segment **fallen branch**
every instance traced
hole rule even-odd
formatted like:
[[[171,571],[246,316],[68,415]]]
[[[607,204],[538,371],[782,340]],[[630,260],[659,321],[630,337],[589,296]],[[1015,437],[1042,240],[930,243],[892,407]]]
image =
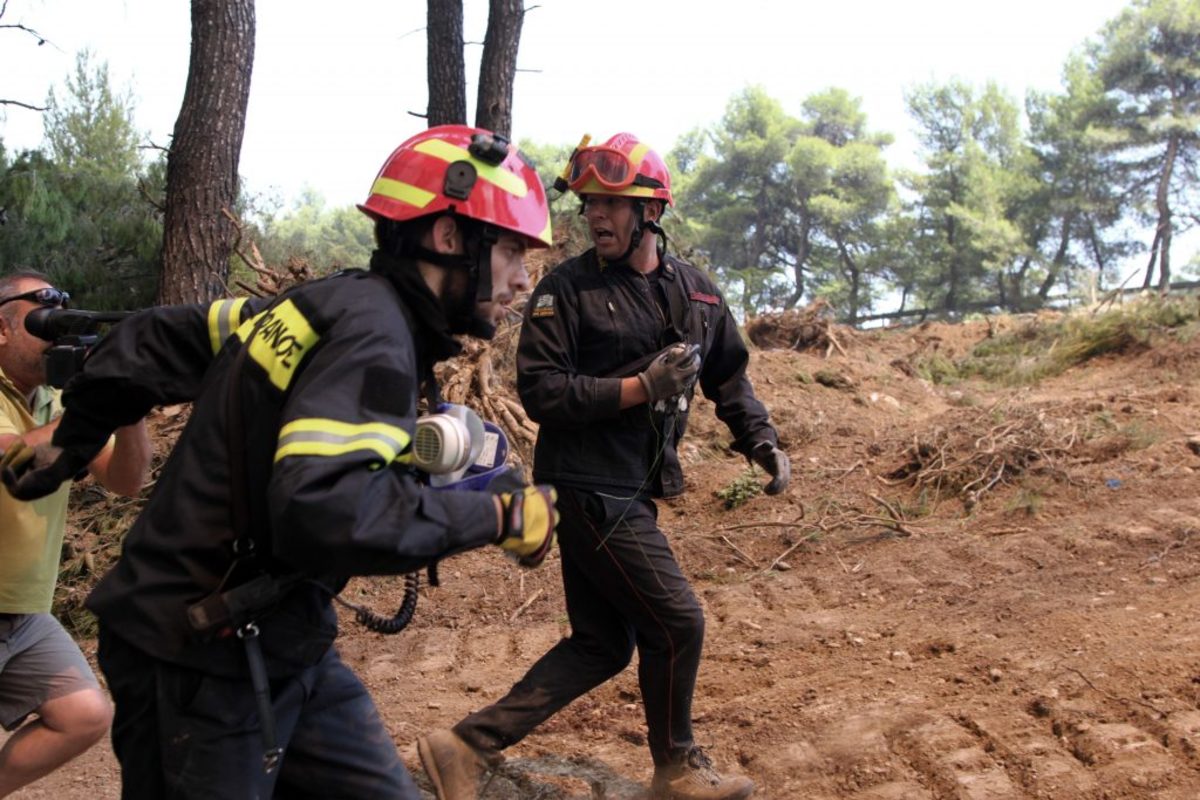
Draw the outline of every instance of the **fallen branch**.
[[[760,574],[772,571],[776,568],[778,564],[803,544],[813,540],[823,531],[818,529],[800,539],[789,547],[771,562]]]
[[[511,614],[508,621],[513,622],[525,611],[543,594],[543,590],[540,588],[536,591]]]
[[[720,538],[739,558],[755,569],[759,568],[758,564],[752,558],[747,555],[739,548],[729,538],[722,534]]]
[[[749,523],[727,526],[716,529],[720,531],[729,531],[746,529],[760,527],[767,527],[784,528],[795,527],[797,523],[805,517],[803,506],[801,506],[801,514],[790,522],[763,522]]]

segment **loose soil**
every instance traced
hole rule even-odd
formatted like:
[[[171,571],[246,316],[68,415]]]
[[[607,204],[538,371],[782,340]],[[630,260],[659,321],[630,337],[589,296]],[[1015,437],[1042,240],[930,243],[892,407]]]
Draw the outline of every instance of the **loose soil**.
[[[1192,800],[1200,795],[1200,504],[1196,488],[1200,457],[1188,445],[1200,425],[1197,347],[1177,342],[1098,359],[1030,388],[927,384],[911,366],[924,354],[959,355],[998,327],[981,323],[868,333],[838,330],[836,349],[753,351],[750,373],[793,459],[793,485],[782,497],[754,496],[730,511],[716,494],[743,478],[747,464],[727,450],[728,436],[707,402],[698,402],[685,448],[686,495],[661,504],[661,522],[706,609],[708,627],[694,710],[696,735],[723,769],[745,772],[759,785],[756,797],[888,800],[1039,798]],[[372,635],[345,618],[340,650],[369,687],[397,743],[425,789],[412,742],[502,695],[531,663],[567,631],[556,555],[536,571],[519,571],[490,548],[443,563],[441,588],[424,590],[411,628],[396,636]],[[634,668],[571,705],[511,750],[485,798],[642,798],[651,774]],[[105,744],[15,797],[100,800],[119,796],[118,770]],[[400,603],[399,579],[357,579],[346,596],[388,612]]]

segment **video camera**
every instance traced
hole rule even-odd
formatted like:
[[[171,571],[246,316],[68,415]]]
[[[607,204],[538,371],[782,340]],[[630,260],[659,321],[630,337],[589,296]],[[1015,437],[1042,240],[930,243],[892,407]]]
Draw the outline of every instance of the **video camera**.
[[[34,336],[52,343],[44,354],[46,365],[47,383],[54,388],[62,388],[70,378],[80,370],[89,349],[99,340],[102,330],[128,316],[131,312],[101,312],[60,308],[40,307],[29,312],[25,319],[26,330]]]

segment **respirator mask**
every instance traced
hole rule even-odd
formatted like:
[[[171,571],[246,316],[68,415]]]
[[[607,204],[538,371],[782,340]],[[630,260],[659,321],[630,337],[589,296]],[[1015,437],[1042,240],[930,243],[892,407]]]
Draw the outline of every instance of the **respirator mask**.
[[[417,418],[413,445],[413,465],[427,477],[427,484],[436,489],[480,491],[489,490],[492,480],[507,471],[505,465],[509,447],[507,438],[500,428],[492,423],[483,421],[473,410],[463,405],[443,403],[438,405],[437,412]]]

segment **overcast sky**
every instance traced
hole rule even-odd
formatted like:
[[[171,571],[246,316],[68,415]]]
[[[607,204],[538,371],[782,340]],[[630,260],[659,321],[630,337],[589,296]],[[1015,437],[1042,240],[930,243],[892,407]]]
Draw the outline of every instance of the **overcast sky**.
[[[755,0],[715,3],[681,0],[528,0],[515,92],[514,136],[546,143],[575,143],[585,131],[600,139],[626,129],[665,152],[683,132],[718,121],[730,97],[748,85],[761,84],[794,115],[805,97],[835,85],[862,99],[870,127],[898,136],[888,155],[893,164],[913,165],[911,124],[904,110],[904,91],[919,83],[960,78],[978,86],[993,79],[1020,102],[1027,89],[1058,90],[1064,60],[1128,4],[1123,0],[842,0],[824,3]],[[273,191],[288,199],[309,185],[337,205],[361,201],[381,163],[395,146],[425,125],[407,112],[425,112],[425,0],[347,0],[337,3],[296,0],[258,0],[256,53],[241,171],[253,191]],[[139,127],[153,143],[166,145],[182,100],[189,57],[190,25],[188,0],[9,0],[1,24],[25,23],[49,40],[42,48],[21,31],[0,30],[0,97],[41,104],[48,88],[72,71],[76,51],[90,47],[98,61],[107,61],[115,85],[133,90]],[[11,107],[0,121],[0,134],[9,150],[41,144],[41,115]],[[481,43],[486,25],[486,0],[465,0],[467,41]],[[469,107],[473,107],[479,46],[468,47]]]

